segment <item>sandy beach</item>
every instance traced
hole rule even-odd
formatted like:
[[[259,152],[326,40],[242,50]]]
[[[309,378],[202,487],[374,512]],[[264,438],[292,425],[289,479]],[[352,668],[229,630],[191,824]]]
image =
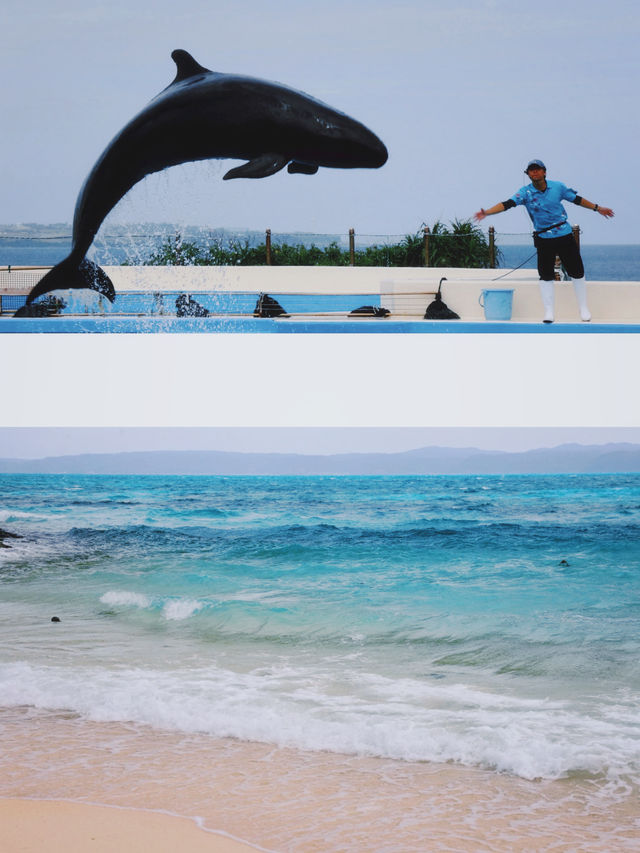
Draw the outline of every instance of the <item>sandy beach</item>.
[[[286,749],[263,744],[167,732],[131,725],[86,722],[72,715],[22,709],[1,714],[4,747],[0,761],[0,814],[7,853],[139,850],[144,842],[157,851],[182,849],[191,853],[260,849],[283,853],[414,853],[427,849],[500,853],[546,850],[587,853],[636,850],[640,832],[636,792],[610,790],[588,778],[530,781],[486,770],[444,764],[416,763]]]
[[[112,853],[115,849],[127,853],[150,847],[157,853],[173,853],[178,850],[194,853],[245,853],[256,849],[239,841],[200,829],[192,821],[165,814],[64,802],[9,799],[0,801],[0,821],[3,839],[2,846],[4,853],[39,853],[44,850],[54,853],[84,853],[88,850],[98,853]]]

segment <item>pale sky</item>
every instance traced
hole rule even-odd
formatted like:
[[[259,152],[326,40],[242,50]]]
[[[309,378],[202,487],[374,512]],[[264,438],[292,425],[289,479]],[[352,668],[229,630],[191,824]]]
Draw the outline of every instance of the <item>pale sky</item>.
[[[640,428],[524,428],[518,429],[464,428],[247,428],[0,428],[0,458],[43,458],[49,456],[130,451],[187,450],[210,450],[318,454],[372,452],[398,452],[427,446],[466,447],[513,452],[570,443],[602,445],[611,442],[640,443]]]
[[[524,167],[533,156],[545,160],[549,178],[560,179],[589,199],[616,210],[612,221],[569,204],[570,221],[581,225],[585,243],[637,243],[635,170],[637,158],[640,12],[636,0],[537,0],[398,0],[339,0],[148,0],[143,4],[114,0],[107,4],[81,0],[3,0],[0,12],[2,93],[0,222],[71,222],[79,188],[99,155],[120,129],[174,78],[173,48],[186,48],[207,68],[256,76],[301,89],[364,122],[385,141],[391,156],[382,170],[322,170],[314,176],[279,174],[262,180],[221,182],[231,161],[182,166],[145,179],[117,207],[106,224],[138,221],[329,233],[355,228],[357,233],[392,236],[415,232],[423,223],[470,218],[476,210],[507,198],[525,182]],[[521,207],[489,220],[499,233],[527,235],[532,229]]]

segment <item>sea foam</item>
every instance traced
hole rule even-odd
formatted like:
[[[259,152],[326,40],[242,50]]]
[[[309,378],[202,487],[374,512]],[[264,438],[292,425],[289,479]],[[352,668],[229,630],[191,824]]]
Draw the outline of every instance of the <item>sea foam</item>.
[[[164,604],[163,613],[167,620],[182,620],[187,619],[204,607],[204,603],[196,600],[182,599],[179,600],[169,601]]]
[[[101,603],[112,606],[135,607],[145,609],[151,606],[152,600],[149,596],[139,593],[118,590],[114,590],[103,594],[100,598]]]
[[[334,684],[315,684],[310,672],[281,671],[240,673],[213,667],[164,671],[138,668],[115,671],[31,666],[25,663],[0,665],[0,688],[5,706],[31,706],[43,709],[73,711],[92,721],[131,722],[168,730],[263,742],[308,750],[365,755],[411,761],[451,762],[496,769],[529,779],[554,779],[578,772],[628,778],[640,783],[640,714],[635,703],[625,705],[626,719],[607,721],[599,708],[583,714],[545,701],[519,702],[516,710],[507,697],[475,694],[473,702],[463,684],[456,693],[465,700],[455,703],[451,691],[428,707],[420,704],[402,691],[392,703],[385,692],[377,693],[379,678],[366,683],[363,695],[343,695]],[[429,690],[437,695],[437,685]]]

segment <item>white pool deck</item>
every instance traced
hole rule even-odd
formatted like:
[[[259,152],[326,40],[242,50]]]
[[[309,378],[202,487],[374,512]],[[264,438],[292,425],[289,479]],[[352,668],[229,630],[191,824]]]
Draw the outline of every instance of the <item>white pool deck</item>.
[[[131,292],[144,293],[185,292],[197,299],[198,294],[213,292],[267,294],[284,298],[283,305],[286,311],[286,294],[351,294],[363,296],[362,304],[371,304],[367,296],[378,296],[380,305],[388,309],[395,320],[420,320],[432,300],[441,278],[445,277],[442,287],[442,300],[465,321],[483,323],[486,317],[478,299],[484,289],[513,289],[512,323],[539,323],[543,314],[537,276],[534,270],[439,268],[321,267],[262,266],[258,267],[197,267],[103,266],[118,293]],[[640,281],[591,281],[587,280],[587,294],[593,324],[640,324]],[[13,267],[8,271],[0,268],[0,294],[27,293],[46,271]],[[559,323],[581,323],[571,281],[556,282],[555,317]],[[320,313],[306,312],[291,317],[333,319],[345,320],[345,312],[324,311]]]

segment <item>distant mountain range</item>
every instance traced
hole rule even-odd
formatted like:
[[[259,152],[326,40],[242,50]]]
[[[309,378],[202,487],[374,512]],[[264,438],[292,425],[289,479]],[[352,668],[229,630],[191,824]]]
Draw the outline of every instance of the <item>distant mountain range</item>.
[[[624,443],[601,445],[566,444],[553,448],[544,448],[521,452],[500,452],[466,448],[426,447],[398,453],[355,453],[328,455],[210,451],[165,451],[81,454],[33,459],[0,459],[0,473],[104,474],[261,475],[421,475],[434,474],[625,473],[640,472],[640,445]]]

